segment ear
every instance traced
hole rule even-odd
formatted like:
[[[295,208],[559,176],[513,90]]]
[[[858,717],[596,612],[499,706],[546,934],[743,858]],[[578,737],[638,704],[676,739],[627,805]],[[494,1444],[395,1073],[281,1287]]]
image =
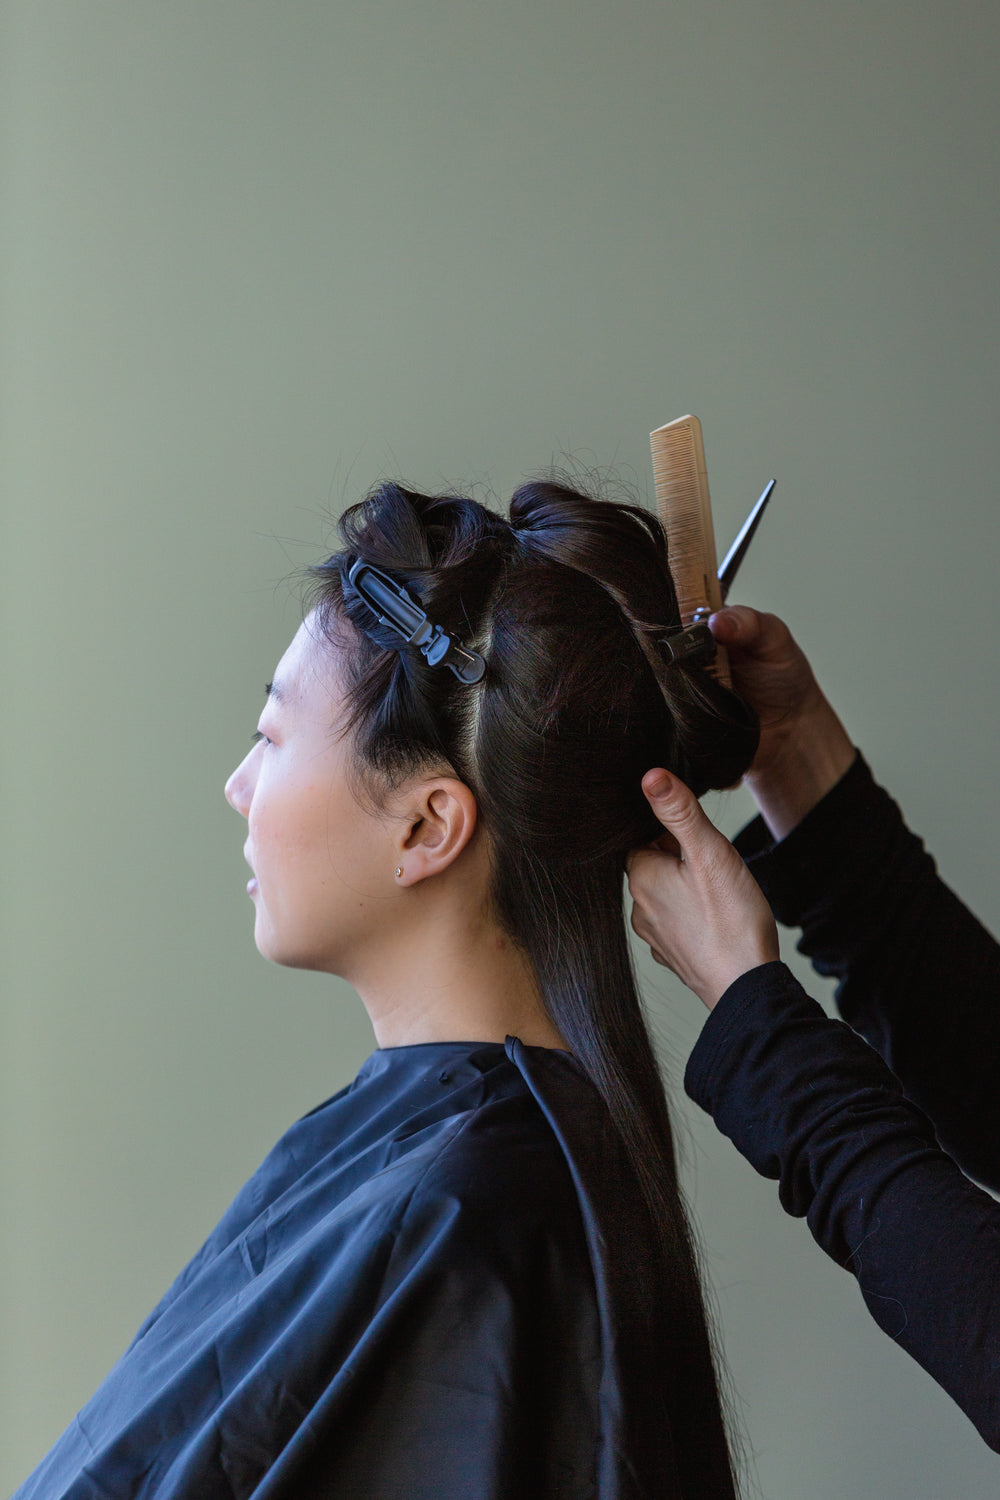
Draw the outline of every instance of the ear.
[[[464,783],[455,778],[436,777],[419,783],[409,790],[398,836],[398,865],[403,872],[396,882],[401,886],[408,886],[447,870],[467,846],[477,826],[478,809],[473,793]]]

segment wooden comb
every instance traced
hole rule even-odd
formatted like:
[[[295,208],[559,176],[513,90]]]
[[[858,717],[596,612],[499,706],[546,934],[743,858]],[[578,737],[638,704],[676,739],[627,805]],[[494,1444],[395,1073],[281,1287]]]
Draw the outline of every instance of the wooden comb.
[[[722,597],[717,574],[717,559],[701,424],[696,416],[686,415],[651,432],[650,438],[657,509],[668,538],[670,570],[678,597],[682,624],[689,626],[700,612],[707,621],[707,615],[721,607]],[[731,687],[728,659],[723,647],[716,645],[715,663],[709,668],[724,686]]]

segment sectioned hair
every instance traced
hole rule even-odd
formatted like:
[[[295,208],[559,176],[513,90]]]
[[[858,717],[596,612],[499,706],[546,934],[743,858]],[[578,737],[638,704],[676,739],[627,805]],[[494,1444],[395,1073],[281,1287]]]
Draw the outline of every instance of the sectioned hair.
[[[656,517],[637,506],[590,496],[557,481],[527,483],[513,495],[508,519],[465,496],[425,496],[386,481],[345,513],[338,526],[344,549],[310,571],[320,629],[337,645],[346,673],[347,724],[356,768],[367,789],[388,789],[429,766],[447,767],[473,790],[491,852],[493,905],[497,919],[530,961],[550,1018],[603,1097],[640,1185],[649,1215],[650,1245],[636,1248],[636,1270],[650,1304],[650,1340],[671,1370],[668,1417],[675,1478],[661,1493],[701,1500],[731,1500],[735,1488],[696,1263],[678,1183],[669,1110],[638,994],[624,916],[623,883],[626,854],[662,832],[640,788],[641,777],[653,765],[666,765],[699,794],[737,782],[755,755],[759,727],[750,709],[702,668],[665,662],[656,640],[680,624],[665,535]],[[427,661],[375,618],[344,580],[357,557],[394,575],[417,595],[431,618],[486,658],[486,676],[472,687]]]

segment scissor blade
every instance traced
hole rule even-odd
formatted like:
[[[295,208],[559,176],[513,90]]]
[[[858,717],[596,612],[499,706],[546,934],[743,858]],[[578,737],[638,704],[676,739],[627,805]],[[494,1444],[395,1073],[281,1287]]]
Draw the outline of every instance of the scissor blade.
[[[721,598],[724,604],[765,509],[775,487],[776,480],[772,479],[766,486],[736,538],[718,571]]]

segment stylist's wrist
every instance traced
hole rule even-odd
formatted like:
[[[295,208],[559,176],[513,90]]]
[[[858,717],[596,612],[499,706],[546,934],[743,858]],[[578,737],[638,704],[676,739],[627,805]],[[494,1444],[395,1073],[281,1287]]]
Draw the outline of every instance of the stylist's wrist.
[[[740,956],[728,955],[728,962],[703,980],[702,985],[694,991],[709,1011],[713,1010],[723,996],[737,980],[761,965],[781,959],[776,936],[775,941],[761,944],[760,949],[749,949]]]
[[[843,725],[826,698],[820,695],[817,700],[785,726],[768,732],[766,742],[762,735],[762,750],[744,779],[773,838],[778,841],[788,835],[842,778],[855,759],[856,750]]]

